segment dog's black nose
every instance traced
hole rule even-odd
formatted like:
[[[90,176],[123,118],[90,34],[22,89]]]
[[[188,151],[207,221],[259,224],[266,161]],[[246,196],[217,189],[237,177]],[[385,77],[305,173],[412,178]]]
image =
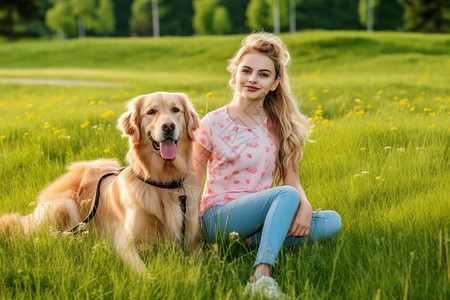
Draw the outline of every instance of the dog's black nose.
[[[169,132],[174,130],[175,128],[175,124],[172,122],[166,122],[161,125],[161,129],[165,132]]]

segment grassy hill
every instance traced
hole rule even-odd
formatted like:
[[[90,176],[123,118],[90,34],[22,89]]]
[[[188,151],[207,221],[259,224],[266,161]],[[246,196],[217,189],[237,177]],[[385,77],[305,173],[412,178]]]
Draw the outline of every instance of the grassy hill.
[[[449,237],[450,186],[449,182],[450,100],[450,36],[403,33],[383,33],[311,31],[280,35],[292,52],[292,63],[289,70],[293,92],[303,113],[309,116],[314,128],[300,167],[300,180],[314,209],[334,209],[342,216],[343,227],[338,236],[329,242],[282,249],[274,274],[282,289],[293,299],[400,299],[447,299],[449,294],[450,262]],[[229,102],[233,93],[228,85],[227,61],[237,49],[243,36],[128,38],[92,38],[63,41],[23,41],[16,43],[0,43],[0,214],[11,212],[30,213],[34,207],[33,201],[40,190],[62,173],[71,161],[101,158],[116,158],[123,164],[128,144],[114,127],[128,100],[137,95],[157,91],[180,91],[188,94],[201,116]],[[79,298],[239,299],[250,274],[256,252],[238,241],[204,245],[202,253],[190,257],[172,245],[163,245],[144,251],[143,256],[150,271],[149,278],[139,278],[120,261],[109,246],[92,235],[76,238],[51,235],[45,227],[35,236],[14,239],[0,237],[0,298]],[[79,79],[111,82],[116,85],[45,85],[10,83],[10,78]]]

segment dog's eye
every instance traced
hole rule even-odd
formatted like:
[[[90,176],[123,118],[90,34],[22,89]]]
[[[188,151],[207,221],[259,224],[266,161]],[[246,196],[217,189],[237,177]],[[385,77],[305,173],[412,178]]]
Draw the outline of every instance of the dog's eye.
[[[153,109],[152,109],[148,111],[147,114],[148,115],[152,115],[156,113],[157,112]]]
[[[173,113],[177,113],[180,112],[180,109],[176,107],[173,107],[172,110]]]

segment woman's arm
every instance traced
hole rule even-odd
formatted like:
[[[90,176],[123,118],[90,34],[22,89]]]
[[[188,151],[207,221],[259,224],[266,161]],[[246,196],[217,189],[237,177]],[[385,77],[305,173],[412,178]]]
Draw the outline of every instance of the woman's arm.
[[[201,145],[195,141],[194,146],[193,167],[195,175],[197,176],[200,181],[201,184],[203,184],[204,177],[206,172],[207,164],[211,153],[207,150]]]
[[[310,230],[312,217],[312,208],[300,183],[298,174],[293,167],[289,168],[284,178],[284,184],[292,186],[296,188],[300,196],[300,201],[299,206],[295,214],[287,235],[288,236],[295,236],[295,237],[308,235]]]

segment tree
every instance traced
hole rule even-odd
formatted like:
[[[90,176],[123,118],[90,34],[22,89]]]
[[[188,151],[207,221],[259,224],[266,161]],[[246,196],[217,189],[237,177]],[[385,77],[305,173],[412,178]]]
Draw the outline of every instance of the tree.
[[[212,25],[212,29],[214,33],[219,34],[223,34],[230,33],[232,29],[230,21],[230,19],[228,11],[225,7],[221,6],[219,6],[215,8],[213,16]]]
[[[411,31],[436,32],[434,33],[450,30],[450,0],[399,0],[404,7],[405,11],[404,16],[404,29]]]
[[[67,34],[76,33],[77,23],[76,18],[73,14],[69,0],[54,0],[56,1],[53,7],[47,11],[46,16],[46,22],[48,26],[56,32],[59,39],[64,39]]]
[[[39,18],[40,11],[37,2],[33,0],[0,0],[0,32],[8,37],[8,41],[13,41],[16,37],[16,24],[23,21],[31,21]]]
[[[133,32],[149,36],[151,35],[153,28],[153,24],[151,16],[152,16],[152,9],[151,0],[135,0],[132,5],[132,16],[130,22],[130,28]]]
[[[132,14],[131,9],[133,1],[128,0],[112,0],[114,6],[115,26],[115,30],[114,35],[119,36],[128,36],[130,33],[130,19]]]
[[[86,29],[93,29],[95,23],[92,17],[95,13],[96,1],[90,0],[70,0],[73,13],[78,17],[78,30],[79,38],[84,38],[86,35]]]
[[[249,4],[246,11],[247,21],[247,25],[253,30],[262,30],[267,24],[267,20],[269,17],[269,12],[270,8],[266,0],[250,0]]]
[[[348,30],[363,29],[358,19],[358,0],[303,0],[297,7],[297,24],[299,28],[306,29],[312,29],[316,28],[325,29],[346,29]]]
[[[193,4],[194,8],[193,26],[196,33],[201,34],[208,34],[212,33],[212,29],[213,15],[218,3],[218,0],[194,0]]]
[[[379,4],[380,0],[360,0],[359,3],[358,8],[359,20],[361,24],[366,26],[367,27],[367,31],[373,31],[373,26],[375,22],[376,18],[375,17],[375,11],[377,8]]]
[[[193,11],[193,5],[192,1],[180,0],[167,0],[161,2],[159,6],[159,14],[161,27],[160,28],[161,35],[184,35],[182,36],[190,35],[194,34],[192,21],[194,12]]]
[[[158,0],[135,0],[132,5],[132,17],[130,21],[130,29],[135,33],[139,33],[148,36],[152,33],[154,37],[160,37],[159,20],[159,13]]]
[[[248,33],[249,28],[246,24],[246,10],[250,1],[248,0],[238,0],[240,1],[232,0],[220,0],[218,5],[226,8],[229,14],[229,17],[232,30],[231,32],[236,33]]]
[[[57,33],[58,38],[63,39],[68,35],[77,33],[77,27],[79,36],[81,38],[86,37],[86,30],[91,30],[97,33],[104,34],[114,32],[115,27],[114,6],[111,0],[100,0],[96,1],[86,0],[52,0],[53,6],[46,12],[46,23],[48,27]]]
[[[100,0],[99,5],[96,10],[95,15],[96,15],[95,22],[95,32],[102,34],[113,33],[115,29],[114,6],[111,0]]]
[[[251,0],[247,9],[247,19],[249,27],[254,30],[260,30],[266,27],[270,27],[273,28],[275,33],[279,33],[283,29],[288,28],[290,22],[289,19],[289,0]]]

